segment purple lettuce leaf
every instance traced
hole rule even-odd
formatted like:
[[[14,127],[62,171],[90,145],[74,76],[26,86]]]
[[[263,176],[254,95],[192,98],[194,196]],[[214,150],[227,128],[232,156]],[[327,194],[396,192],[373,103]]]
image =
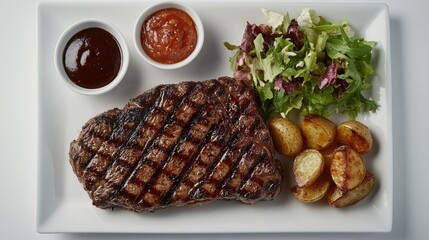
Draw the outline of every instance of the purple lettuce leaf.
[[[328,86],[336,83],[337,79],[337,75],[338,71],[341,67],[341,65],[337,62],[333,62],[328,66],[324,72],[320,77],[318,81],[318,85],[319,89],[322,89]]]
[[[273,35],[271,26],[264,24],[258,25],[247,22],[240,47],[244,53],[247,53],[251,51],[254,45],[253,41],[254,41],[256,37],[261,33],[264,39],[264,40],[268,45],[273,46],[276,37],[280,36],[282,36],[278,34],[274,34]],[[265,49],[268,50],[268,48]]]
[[[238,66],[242,66],[245,65],[245,60],[246,54],[247,53],[243,52],[238,56],[237,57],[237,62]]]
[[[342,81],[339,81],[339,86],[334,90],[336,90],[336,94],[338,99],[343,97],[345,92],[346,92],[347,88],[349,85],[350,84],[346,81],[344,80],[340,80]]]
[[[300,87],[301,84],[303,80],[302,78],[293,78],[292,76],[292,79],[288,81],[286,81],[281,77],[277,77],[274,83],[274,89],[277,90],[284,90],[287,94],[291,94]]]
[[[253,42],[256,37],[261,31],[259,27],[255,24],[250,24],[248,21],[245,28],[245,29],[240,47],[241,48],[243,52],[247,53],[250,52],[253,46]]]
[[[251,80],[251,76],[250,72],[246,71],[238,70],[233,73],[234,78],[238,80]]]
[[[291,40],[294,44],[295,45],[294,50],[299,51],[302,47],[304,44],[303,39],[302,41],[301,35],[298,29],[298,23],[294,18],[290,23],[287,30],[286,37],[291,39]]]

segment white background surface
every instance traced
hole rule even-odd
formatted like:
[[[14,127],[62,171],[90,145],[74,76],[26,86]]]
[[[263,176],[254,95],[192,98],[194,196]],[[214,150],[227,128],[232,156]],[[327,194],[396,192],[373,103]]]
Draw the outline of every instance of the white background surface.
[[[36,160],[36,86],[36,1],[24,0],[16,1],[0,0],[0,97],[1,111],[0,124],[1,128],[0,149],[0,185],[1,189],[0,206],[0,239],[177,239],[349,239],[426,239],[429,234],[428,224],[429,208],[427,207],[429,176],[427,172],[429,168],[429,143],[426,138],[429,134],[429,127],[426,119],[429,115],[428,101],[429,80],[426,73],[429,66],[426,60],[429,55],[429,30],[427,17],[428,1],[380,1],[387,3],[390,9],[393,95],[394,191],[394,212],[393,229],[391,233],[351,234],[337,234],[333,233],[313,234],[294,233],[290,234],[176,235],[63,234],[42,235],[35,232]]]

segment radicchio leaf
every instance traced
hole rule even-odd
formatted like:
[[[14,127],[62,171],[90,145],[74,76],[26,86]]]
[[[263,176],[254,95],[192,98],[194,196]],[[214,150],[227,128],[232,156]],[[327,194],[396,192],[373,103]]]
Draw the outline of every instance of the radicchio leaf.
[[[253,42],[256,37],[261,31],[257,25],[255,24],[250,24],[248,21],[245,28],[245,29],[240,47],[243,51],[243,52],[247,53],[251,51],[253,44]]]
[[[336,83],[337,77],[337,73],[341,66],[338,62],[334,62],[329,65],[319,79],[318,84],[319,89],[323,89],[323,88],[332,84]]]
[[[246,53],[250,52],[253,46],[253,42],[258,35],[261,34],[264,39],[264,42],[268,44],[269,45],[273,46],[276,37],[281,36],[278,34],[274,34],[273,35],[271,26],[264,24],[258,25],[247,22],[240,47],[244,53]]]
[[[295,45],[294,50],[299,51],[302,47],[304,44],[302,38],[301,40],[301,35],[298,29],[298,23],[294,18],[290,23],[287,30],[286,37],[291,39],[291,40],[294,44]]]
[[[345,92],[346,91],[349,84],[347,81],[343,80],[341,81],[340,81],[339,85],[336,89],[336,94],[338,99],[343,97]]]
[[[250,72],[243,71],[239,70],[240,71],[235,71],[234,74],[234,78],[238,80],[251,80],[251,76]]]
[[[303,80],[302,78],[293,78],[292,76],[292,79],[288,81],[285,81],[283,78],[279,77],[275,79],[274,85],[274,89],[277,90],[284,90],[287,94],[291,94],[296,90],[298,89],[301,84]]]
[[[246,55],[243,51],[237,58],[237,62],[238,66],[242,66],[245,65],[245,59]]]
[[[265,42],[269,45],[272,46],[274,45],[275,39],[276,38],[281,36],[281,34],[277,34],[272,32],[272,28],[270,25],[264,24],[260,24],[259,27],[260,29]],[[267,48],[266,50],[268,50]]]

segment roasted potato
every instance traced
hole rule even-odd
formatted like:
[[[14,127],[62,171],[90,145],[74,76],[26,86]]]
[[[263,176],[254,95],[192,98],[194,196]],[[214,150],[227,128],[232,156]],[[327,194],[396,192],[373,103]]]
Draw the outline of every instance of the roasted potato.
[[[314,149],[307,149],[302,152],[294,159],[293,170],[296,182],[299,187],[303,187],[308,186],[315,182],[319,177],[323,171],[324,167],[324,161],[323,157],[320,152]]]
[[[344,145],[348,145],[355,149],[358,153],[363,154],[368,152],[371,150],[373,141],[370,131],[367,126],[358,121],[354,120],[350,120],[340,124],[337,128],[337,138],[338,142]]]
[[[277,151],[281,154],[287,156],[295,156],[299,154],[303,149],[304,143],[303,145],[303,140],[301,132],[297,125],[291,121],[285,118],[278,116],[274,116],[269,119],[268,124],[270,133],[273,140],[274,145]]]
[[[325,167],[330,168],[332,161],[333,154],[335,150],[339,147],[338,144],[339,143],[335,140],[334,142],[325,148],[318,151],[323,155],[325,163]]]
[[[338,188],[334,188],[333,191],[329,191],[327,199],[329,204],[335,207],[340,208],[347,207],[355,204],[365,198],[373,190],[375,183],[375,175],[368,171],[367,170],[364,180],[356,187],[350,190],[344,191]]]
[[[319,200],[323,198],[327,193],[330,188],[332,181],[330,178],[329,173],[323,173],[315,182],[310,185],[303,187],[295,186],[291,188],[291,191],[294,196],[299,200],[303,202],[314,202]]]
[[[316,115],[306,115],[301,122],[301,129],[304,140],[308,148],[317,149],[315,150],[320,150],[328,146],[333,143],[336,137],[336,126],[333,122],[326,118],[322,116]]]
[[[338,188],[344,191],[352,189],[359,185],[363,181],[366,172],[366,168],[362,158],[359,153],[349,146],[343,145],[335,150],[333,154],[331,166],[330,170],[332,178]]]

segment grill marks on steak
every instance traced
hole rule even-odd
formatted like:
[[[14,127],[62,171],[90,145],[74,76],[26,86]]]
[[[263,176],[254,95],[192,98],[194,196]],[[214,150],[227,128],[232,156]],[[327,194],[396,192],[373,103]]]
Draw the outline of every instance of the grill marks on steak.
[[[258,200],[271,200],[280,192],[281,178],[281,165],[274,159],[272,142],[267,128],[256,107],[251,88],[244,82],[225,77],[220,79],[201,82],[187,82],[178,84],[162,85],[148,91],[133,99],[122,109],[112,109],[89,120],[83,127],[78,139],[72,142],[69,155],[73,169],[96,206],[103,208],[119,206],[136,211],[152,211],[159,208],[204,202],[216,199],[234,199],[247,203],[252,203]]]

